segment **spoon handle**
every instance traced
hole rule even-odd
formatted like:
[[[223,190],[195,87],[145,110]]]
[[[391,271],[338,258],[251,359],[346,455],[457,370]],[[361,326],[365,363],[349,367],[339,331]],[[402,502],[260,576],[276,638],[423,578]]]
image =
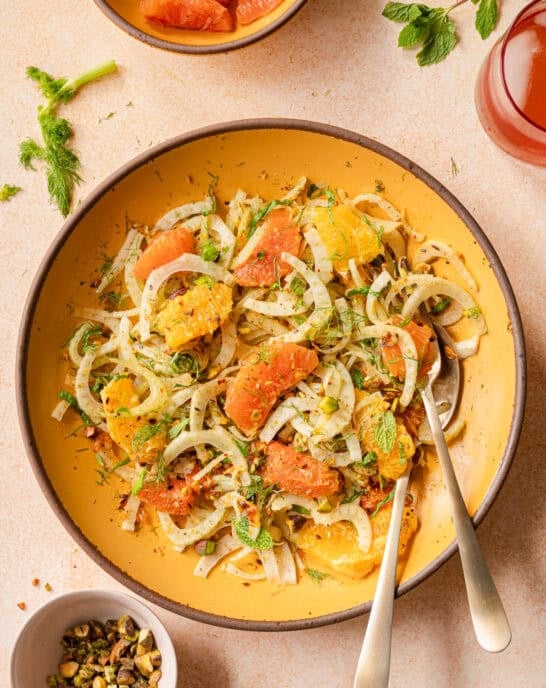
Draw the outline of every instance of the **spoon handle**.
[[[478,540],[459,487],[442,429],[435,402],[429,385],[421,393],[438,456],[451,505],[453,521],[458,542],[471,616],[476,637],[482,648],[490,652],[500,652],[509,645],[511,638],[511,630],[501,601],[480,547]]]
[[[409,471],[396,481],[394,500],[384,554],[382,560],[372,607],[356,671],[353,688],[387,688],[389,679],[392,629],[392,622],[400,532],[409,478]]]

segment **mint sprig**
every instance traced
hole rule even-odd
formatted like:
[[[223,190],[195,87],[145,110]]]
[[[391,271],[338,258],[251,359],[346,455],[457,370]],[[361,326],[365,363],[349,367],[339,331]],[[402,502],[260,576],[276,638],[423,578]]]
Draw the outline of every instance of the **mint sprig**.
[[[454,9],[468,0],[459,0],[455,4],[447,8],[431,8],[426,5],[417,3],[410,3],[388,2],[382,13],[384,17],[396,22],[406,24],[399,34],[398,41],[399,47],[408,48],[422,47],[416,55],[416,59],[420,67],[440,62],[453,50],[458,40],[455,23],[449,15]],[[475,26],[483,40],[488,37],[496,25],[498,18],[498,11],[497,0],[472,0],[473,4],[478,4],[475,22]]]

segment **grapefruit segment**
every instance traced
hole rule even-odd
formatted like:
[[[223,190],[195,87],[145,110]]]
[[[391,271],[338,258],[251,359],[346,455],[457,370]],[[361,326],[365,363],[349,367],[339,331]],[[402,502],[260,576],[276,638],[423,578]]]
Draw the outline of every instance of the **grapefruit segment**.
[[[226,395],[225,412],[245,434],[252,435],[264,424],[270,411],[281,394],[306,377],[318,364],[318,357],[315,351],[293,343],[276,342],[256,348],[242,363],[237,375],[228,385]]]
[[[281,4],[282,0],[239,0],[236,9],[236,14],[238,22],[244,25],[249,24],[260,18],[265,16],[275,9],[279,5]]]
[[[270,210],[263,224],[258,230],[260,237],[248,259],[243,264],[237,264],[233,274],[238,285],[245,286],[271,286],[281,277],[285,276],[291,269],[289,265],[281,260],[280,255],[285,252],[298,256],[301,242],[299,230],[292,218],[291,211],[285,207]]]
[[[143,487],[139,492],[138,496],[144,504],[149,504],[155,507],[158,511],[165,512],[172,515],[184,516],[189,515],[198,495],[191,487],[191,483],[171,477],[167,485],[161,484],[156,484]]]
[[[177,258],[185,253],[195,253],[195,241],[193,236],[189,230],[184,227],[177,227],[163,232],[158,233],[149,244],[135,264],[134,273],[138,280],[145,281],[153,270]]]
[[[401,327],[409,333],[413,340],[416,347],[420,377],[426,375],[430,369],[435,358],[433,347],[431,345],[431,341],[433,334],[430,328],[426,325],[421,325],[414,321],[404,322],[401,316],[394,316],[391,320],[393,325]],[[399,344],[396,342],[383,341],[381,353],[383,363],[391,375],[400,379],[405,379],[406,368]]]
[[[339,473],[313,457],[297,451],[293,447],[275,441],[267,445],[265,452],[266,458],[265,467],[262,473],[263,482],[268,485],[276,485],[282,490],[295,495],[312,498],[325,497],[333,495],[339,492],[341,487],[341,477]]]
[[[216,0],[140,0],[140,10],[146,19],[164,26],[193,30],[224,32],[232,31],[234,27],[233,17],[224,5]]]

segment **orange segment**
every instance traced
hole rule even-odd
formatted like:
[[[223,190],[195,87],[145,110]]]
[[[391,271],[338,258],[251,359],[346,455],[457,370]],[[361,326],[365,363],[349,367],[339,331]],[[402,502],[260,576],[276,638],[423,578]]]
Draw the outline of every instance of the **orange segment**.
[[[189,230],[184,227],[176,227],[172,229],[158,233],[144,251],[135,265],[134,272],[135,276],[140,280],[145,281],[153,270],[177,258],[185,253],[195,253],[195,241],[193,236]]]
[[[269,213],[260,229],[263,236],[246,262],[235,269],[234,274],[237,283],[242,286],[269,286],[273,284],[281,277],[287,274],[291,269],[289,265],[282,261],[280,257],[283,251],[297,256],[300,249],[300,235],[299,230],[292,218],[291,211],[285,207],[274,209]]]
[[[170,477],[168,484],[158,484],[148,485],[142,488],[138,494],[139,498],[146,504],[152,505],[159,511],[165,512],[172,515],[184,516],[189,515],[199,493],[192,490],[190,482]]]
[[[126,454],[142,463],[152,460],[156,461],[166,445],[166,432],[163,427],[156,433],[141,442],[134,442],[138,432],[147,427],[157,423],[157,418],[150,416],[134,416],[128,415],[126,409],[130,409],[138,405],[141,401],[135,387],[133,380],[129,378],[112,379],[101,391],[101,397],[106,415],[106,420],[109,434],[115,442]]]
[[[313,498],[318,497],[325,497],[339,493],[341,486],[341,477],[339,473],[313,457],[297,451],[292,447],[279,442],[271,442],[266,449],[266,461],[262,476],[265,484],[272,485],[277,485],[280,489],[296,495]]]
[[[427,325],[421,325],[412,320],[408,322],[404,322],[401,316],[394,316],[391,320],[394,325],[400,326],[409,333],[413,340],[416,348],[419,367],[419,376],[423,376],[427,374],[431,367],[434,360],[434,350],[431,345],[432,331]],[[389,339],[384,339],[381,343],[381,352],[382,360],[385,366],[393,376],[401,379],[405,379],[406,369],[405,362],[398,343]]]
[[[203,284],[196,285],[182,295],[177,296],[164,302],[154,325],[154,329],[165,337],[166,342],[170,349],[174,351],[193,339],[213,332],[225,321],[232,309],[232,289],[223,283],[215,283],[210,286]]]
[[[412,439],[403,423],[396,421],[396,433],[392,448],[388,451],[384,451],[377,441],[375,429],[382,416],[389,408],[388,403],[379,398],[375,402],[367,404],[358,414],[356,418],[361,445],[366,452],[376,452],[379,473],[386,478],[395,480],[405,472],[409,461],[415,453],[415,447]]]
[[[167,26],[192,30],[225,32],[232,31],[234,27],[233,19],[227,8],[215,0],[140,0],[140,10],[146,19]]]
[[[372,528],[372,542],[369,552],[365,553],[359,548],[356,530],[352,524],[346,521],[336,522],[329,526],[320,525],[308,520],[296,534],[294,538],[297,546],[303,555],[306,564],[321,569],[329,570],[355,578],[364,577],[380,564],[385,548],[386,537],[392,511],[392,505],[388,505],[377,513],[370,521]],[[406,507],[404,514],[400,536],[399,555],[403,556],[413,535],[417,529],[417,518],[413,508]]]
[[[339,271],[348,271],[348,259],[353,258],[357,264],[366,264],[375,259],[382,252],[382,245],[377,233],[347,206],[343,205],[338,205],[331,208],[315,207],[313,211],[313,221],[322,240],[326,247],[329,257],[333,262],[334,268]]]
[[[245,434],[251,435],[263,425],[274,404],[282,393],[306,377],[318,364],[318,357],[315,351],[293,343],[279,342],[257,348],[243,361],[237,375],[228,385],[226,395],[225,412]]]
[[[238,0],[236,11],[237,21],[244,25],[249,24],[258,19],[268,14],[280,4],[283,0]]]

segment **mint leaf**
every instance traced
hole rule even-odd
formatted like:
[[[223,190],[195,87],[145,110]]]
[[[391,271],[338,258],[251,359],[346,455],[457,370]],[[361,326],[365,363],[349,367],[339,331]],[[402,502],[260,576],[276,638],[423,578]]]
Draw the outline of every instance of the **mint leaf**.
[[[264,550],[272,549],[274,545],[273,540],[268,531],[263,528],[261,528],[256,539],[252,539],[249,535],[249,521],[248,517],[244,516],[238,520],[234,519],[232,522],[235,533],[241,542],[246,546],[253,548],[253,549]]]
[[[496,0],[480,0],[475,21],[475,26],[482,39],[486,39],[492,32],[497,22],[498,16],[498,8]]]
[[[418,26],[413,22],[406,25],[401,31],[399,35],[398,42],[398,47],[413,47],[421,42],[426,34],[427,30],[427,26]]]
[[[381,15],[395,22],[410,22],[429,10],[428,6],[413,3],[405,4],[407,3],[388,2]]]
[[[457,39],[455,25],[447,15],[446,10],[440,8],[432,11],[429,16],[428,36],[424,41],[422,50],[417,55],[417,61],[420,66],[424,66],[440,62],[451,52],[457,43]]]
[[[378,445],[383,452],[388,453],[393,449],[397,434],[396,423],[393,413],[389,410],[381,415],[374,427],[374,436]]]

